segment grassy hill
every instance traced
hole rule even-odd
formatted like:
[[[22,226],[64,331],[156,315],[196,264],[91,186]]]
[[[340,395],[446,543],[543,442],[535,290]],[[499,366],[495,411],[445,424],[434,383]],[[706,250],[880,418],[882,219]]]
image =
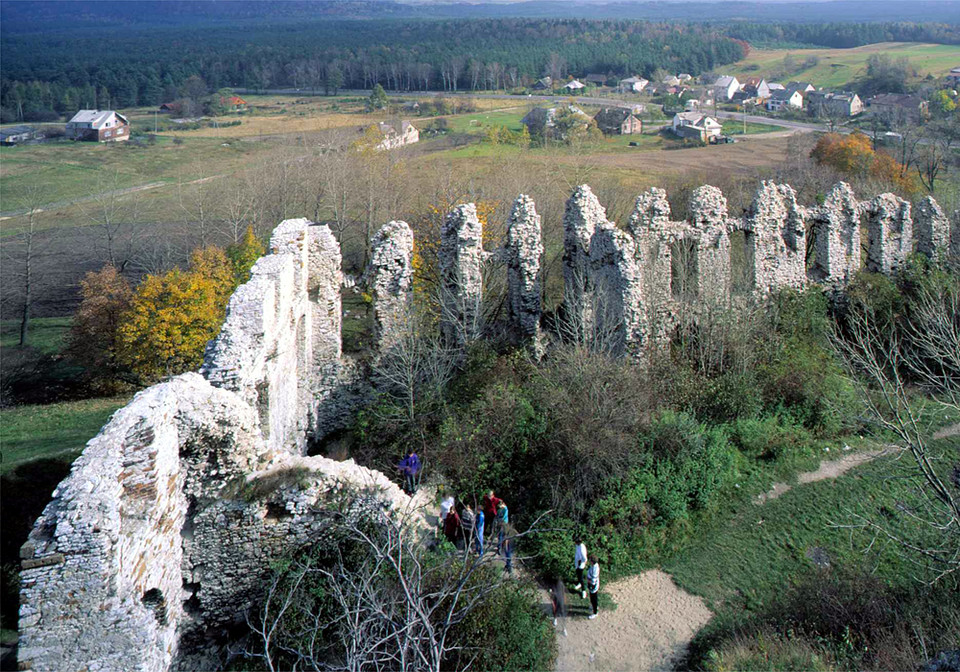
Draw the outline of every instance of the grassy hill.
[[[872,54],[887,53],[893,58],[907,57],[922,78],[931,73],[935,77],[941,77],[947,74],[951,68],[960,66],[960,46],[908,43],[878,43],[850,49],[815,49],[773,50],[755,49],[744,59],[722,70],[738,77],[761,76],[775,81],[786,80],[797,80],[808,81],[819,87],[840,87],[866,73],[866,61]],[[783,61],[786,54],[791,54],[799,69],[783,74]],[[803,62],[813,57],[817,58],[817,64],[802,69]]]

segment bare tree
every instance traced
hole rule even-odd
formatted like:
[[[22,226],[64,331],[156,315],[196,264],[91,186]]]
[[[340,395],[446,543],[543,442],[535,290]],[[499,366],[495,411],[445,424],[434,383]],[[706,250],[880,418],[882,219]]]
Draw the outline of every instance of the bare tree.
[[[268,669],[440,671],[452,655],[471,655],[456,639],[455,629],[501,585],[503,573],[493,571],[496,558],[490,553],[478,558],[466,549],[437,561],[430,557],[430,536],[416,526],[419,513],[394,514],[370,496],[347,504],[342,511],[327,512],[337,542],[330,562],[317,561],[308,555],[294,561],[286,572],[278,572],[266,588],[266,597],[257,614],[247,616],[257,645],[247,653],[261,659]],[[317,595],[324,595],[332,606],[328,611],[318,604]],[[348,556],[343,549],[357,549]]]
[[[851,306],[846,333],[836,333],[833,342],[853,381],[870,416],[879,427],[896,437],[897,443],[913,457],[918,494],[915,506],[899,502],[897,509],[919,534],[905,534],[890,521],[859,516],[854,526],[896,542],[917,565],[937,568],[936,581],[960,568],[960,500],[956,493],[956,483],[946,482],[938,465],[956,459],[956,451],[938,451],[931,447],[930,428],[924,419],[923,406],[932,405],[960,410],[960,285],[954,277],[919,288],[911,320],[902,327],[867,307]],[[934,394],[918,403],[910,392],[910,379],[917,381]],[[934,540],[926,543],[917,540],[925,538]]]
[[[111,172],[101,171],[97,174],[96,190],[88,201],[80,204],[81,209],[90,222],[100,230],[103,241],[105,259],[122,272],[129,262],[134,250],[137,237],[142,233],[137,226],[140,220],[142,205],[137,188],[124,188],[119,169]]]

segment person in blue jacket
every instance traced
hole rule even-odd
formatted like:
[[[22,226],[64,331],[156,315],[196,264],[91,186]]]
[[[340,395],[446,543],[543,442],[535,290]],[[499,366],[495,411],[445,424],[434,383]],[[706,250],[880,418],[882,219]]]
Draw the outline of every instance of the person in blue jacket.
[[[483,556],[484,546],[484,535],[485,515],[482,509],[478,509],[476,512],[475,523],[476,545],[476,549],[479,556]]]
[[[412,448],[408,450],[407,455],[397,466],[404,477],[405,490],[412,496],[416,491],[418,480],[418,475],[421,468],[420,460],[414,449]]]

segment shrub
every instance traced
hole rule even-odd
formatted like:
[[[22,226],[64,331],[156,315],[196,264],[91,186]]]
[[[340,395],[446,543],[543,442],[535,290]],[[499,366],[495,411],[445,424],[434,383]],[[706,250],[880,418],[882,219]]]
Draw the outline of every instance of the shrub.
[[[812,444],[812,438],[807,430],[791,418],[775,415],[757,419],[738,419],[733,425],[731,437],[738,449],[751,458],[761,460],[778,460],[784,457],[804,454],[810,451]]]

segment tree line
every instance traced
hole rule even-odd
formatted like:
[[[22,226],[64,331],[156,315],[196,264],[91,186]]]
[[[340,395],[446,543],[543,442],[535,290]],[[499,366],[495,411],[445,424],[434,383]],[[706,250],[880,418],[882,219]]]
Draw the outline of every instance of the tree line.
[[[283,87],[332,92],[342,88],[370,88],[378,83],[390,90],[424,90],[505,89],[526,86],[545,75],[561,77],[589,72],[650,75],[659,68],[696,75],[744,57],[744,46],[713,26],[625,21],[500,19],[465,21],[324,21],[293,26],[246,28],[228,26],[213,32],[192,27],[162,27],[150,30],[128,30],[122,34],[85,31],[64,35],[4,35],[4,69],[0,87],[0,101],[6,121],[40,121],[84,107],[127,107],[165,103],[190,76],[199,76],[214,90],[226,87],[266,88]]]

